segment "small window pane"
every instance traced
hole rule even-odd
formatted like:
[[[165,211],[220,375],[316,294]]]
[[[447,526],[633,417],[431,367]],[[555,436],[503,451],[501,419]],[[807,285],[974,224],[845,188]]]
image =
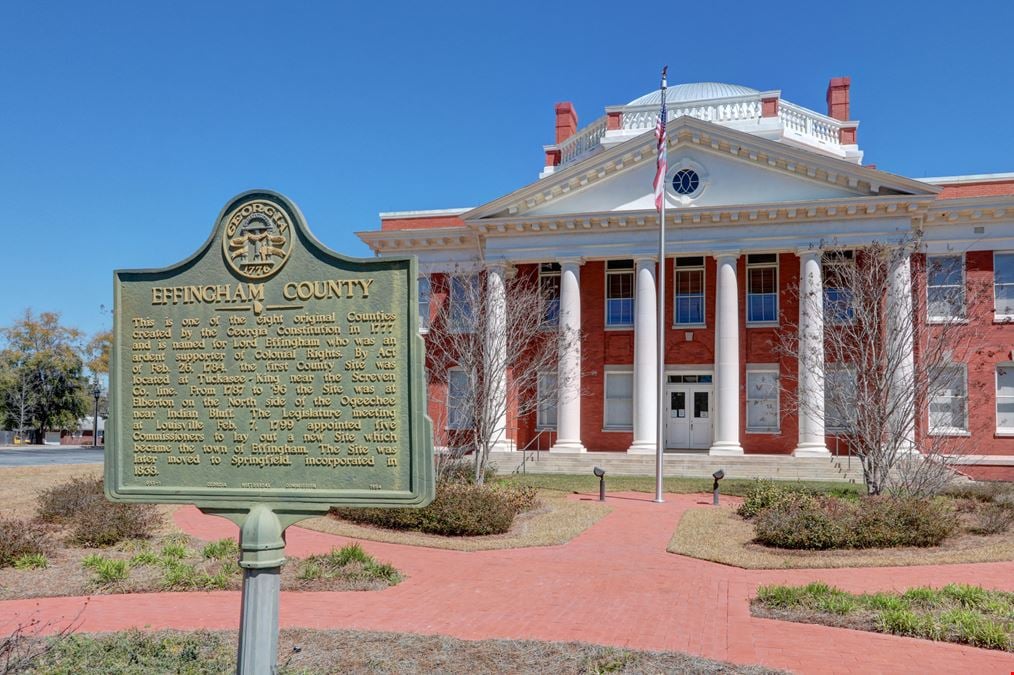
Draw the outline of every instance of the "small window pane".
[[[423,276],[419,278],[418,289],[418,302],[419,322],[420,330],[427,331],[430,326],[430,310],[431,284],[429,276]]]
[[[537,394],[538,402],[536,423],[539,429],[552,429],[557,427],[557,374],[543,373],[538,376],[537,385]]]
[[[632,373],[607,373],[605,386],[606,392],[604,425],[608,428],[617,428],[626,429],[632,427],[632,411],[633,377]]]

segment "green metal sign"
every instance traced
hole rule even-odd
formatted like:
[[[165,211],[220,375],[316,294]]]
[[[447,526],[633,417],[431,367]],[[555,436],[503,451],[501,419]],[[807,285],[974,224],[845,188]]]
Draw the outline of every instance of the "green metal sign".
[[[434,498],[432,428],[426,416],[423,343],[418,333],[416,259],[351,259],[328,250],[311,235],[298,208],[281,194],[256,190],[236,197],[223,210],[208,241],[188,260],[159,270],[120,270],[115,273],[114,347],[110,383],[110,425],[106,448],[106,487],[113,501],[191,503],[239,520],[256,505],[264,505],[289,522],[333,506],[423,506]]]

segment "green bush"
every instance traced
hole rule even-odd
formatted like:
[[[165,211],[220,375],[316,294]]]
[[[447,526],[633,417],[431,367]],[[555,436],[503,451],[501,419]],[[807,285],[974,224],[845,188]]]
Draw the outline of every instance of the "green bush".
[[[311,556],[299,562],[297,577],[305,581],[332,580],[378,582],[393,586],[401,580],[401,576],[393,566],[385,563],[379,563],[362,549],[359,544],[352,544],[339,549],[333,549],[327,554]]]
[[[72,530],[68,541],[84,546],[97,547],[111,546],[128,539],[144,539],[152,536],[160,521],[160,515],[155,505],[145,504],[126,504],[105,502],[101,504],[94,503],[72,516]]]
[[[737,510],[738,515],[746,519],[751,519],[757,516],[760,512],[784,501],[791,495],[802,493],[797,489],[792,489],[788,486],[768,480],[756,480],[748,488],[743,502]]]
[[[49,537],[45,527],[37,523],[5,518],[0,518],[0,568],[14,565],[15,561],[26,556],[39,555],[45,555],[50,547]]]
[[[450,536],[476,536],[505,533],[509,530],[516,514],[516,505],[519,500],[508,496],[502,488],[485,485],[443,481],[438,483],[436,497],[432,503],[420,509],[338,509],[333,512],[337,517],[354,522],[401,530],[413,530],[434,534]]]
[[[19,557],[14,560],[13,565],[15,569],[23,570],[32,569],[43,569],[48,567],[48,559],[44,554],[38,553],[26,554]]]
[[[239,546],[235,540],[228,538],[209,543],[202,548],[202,556],[206,559],[224,560],[231,559],[237,559],[239,555]]]
[[[755,519],[756,540],[760,543],[780,548],[818,550],[915,546],[922,547],[939,545],[955,531],[956,520],[952,510],[945,501],[913,498],[869,497],[856,501],[846,499],[795,494],[784,498],[758,513]]]

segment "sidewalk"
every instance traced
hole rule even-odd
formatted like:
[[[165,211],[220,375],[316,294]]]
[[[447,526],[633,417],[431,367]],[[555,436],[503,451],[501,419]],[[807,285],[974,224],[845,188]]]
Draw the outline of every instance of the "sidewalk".
[[[281,624],[286,627],[345,628],[447,635],[468,639],[506,638],[588,642],[641,649],[683,651],[715,659],[780,668],[803,673],[907,673],[950,672],[1005,673],[1014,671],[1013,654],[879,634],[753,618],[749,612],[749,599],[760,584],[826,581],[852,591],[874,591],[959,582],[1014,591],[1014,562],[896,568],[747,571],[667,553],[665,548],[682,513],[706,501],[701,495],[667,495],[667,504],[653,504],[647,494],[611,495],[612,512],[573,541],[561,546],[481,552],[459,552],[363,541],[363,548],[379,559],[393,564],[408,577],[401,584],[380,592],[284,593],[281,605]],[[88,601],[80,630],[95,632],[129,628],[236,629],[239,615],[239,592],[214,592],[208,593],[95,596]],[[73,618],[84,604],[84,598],[51,598],[0,602],[0,615],[56,621]],[[187,507],[176,512],[177,525],[197,538],[212,540],[237,534],[233,524]],[[301,557],[349,542],[344,538],[290,527],[287,554]]]

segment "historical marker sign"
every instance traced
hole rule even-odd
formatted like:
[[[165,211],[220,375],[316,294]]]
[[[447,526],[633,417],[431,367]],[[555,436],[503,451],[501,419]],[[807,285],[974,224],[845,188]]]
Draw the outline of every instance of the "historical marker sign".
[[[357,260],[325,249],[310,233],[297,207],[281,195],[257,190],[233,199],[221,213],[210,239],[190,259],[160,270],[122,270],[115,273],[115,335],[111,377],[111,428],[107,442],[106,483],[109,498],[120,501],[194,503],[207,510],[244,511],[259,503],[307,514],[333,505],[422,506],[433,498],[432,432],[425,411],[423,344],[418,334],[416,261],[412,259]]]

